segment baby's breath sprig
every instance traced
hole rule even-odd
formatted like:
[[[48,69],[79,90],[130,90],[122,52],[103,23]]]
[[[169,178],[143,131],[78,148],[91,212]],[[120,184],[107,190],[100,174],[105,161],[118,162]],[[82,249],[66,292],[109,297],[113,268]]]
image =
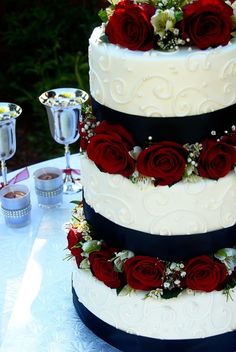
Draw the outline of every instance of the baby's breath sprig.
[[[197,161],[200,155],[202,148],[202,144],[197,142],[198,143],[192,144],[185,144],[184,146],[188,151],[187,163],[184,176],[184,177],[182,178],[187,179],[192,176],[197,175],[198,177],[198,163]]]
[[[154,185],[155,179],[155,178],[148,177],[141,175],[136,169],[134,172],[129,178],[130,179],[132,183],[137,185],[142,189],[144,189],[150,185]]]
[[[84,104],[82,111],[80,122],[80,146],[82,150],[85,150],[90,139],[94,134],[94,130],[99,123],[100,122],[97,122],[95,117],[92,112],[92,106],[88,104]]]
[[[172,290],[172,289],[181,287],[181,283],[183,279],[186,275],[186,273],[184,270],[184,265],[182,262],[178,263],[174,262],[170,262],[166,264],[166,268],[164,281],[163,285],[164,289]]]
[[[96,119],[95,118],[92,112],[92,106],[89,104],[82,104],[82,117],[83,119],[88,118],[92,118]]]
[[[86,119],[84,122],[84,124],[82,128],[81,127],[81,131],[82,133],[86,133],[88,139],[90,139],[94,134],[94,130],[97,125],[96,121],[92,119],[93,120]]]
[[[173,29],[173,31],[167,30],[162,37],[160,36],[157,40],[157,45],[161,50],[166,51],[174,51],[178,50],[180,46],[184,46],[185,45],[185,41],[180,38],[179,37],[179,30],[177,29]]]
[[[191,1],[188,0],[160,0],[156,2],[156,6],[159,8],[164,9],[169,9],[173,8],[177,10],[180,10]]]

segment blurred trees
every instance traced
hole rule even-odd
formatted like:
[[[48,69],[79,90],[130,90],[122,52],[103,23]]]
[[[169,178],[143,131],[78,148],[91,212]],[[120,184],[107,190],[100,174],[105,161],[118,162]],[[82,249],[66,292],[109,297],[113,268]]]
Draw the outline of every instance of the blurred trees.
[[[1,0],[0,5],[0,97],[1,101],[13,102],[22,106],[23,112],[17,121],[17,152],[10,162],[11,168],[16,168],[63,154],[63,147],[55,143],[50,136],[45,108],[38,102],[38,96],[46,90],[59,87],[77,87],[88,91],[88,58],[87,54],[88,40],[93,28],[100,23],[97,13],[103,2],[95,0],[23,0],[19,1],[11,0]],[[79,150],[75,147],[75,152]]]

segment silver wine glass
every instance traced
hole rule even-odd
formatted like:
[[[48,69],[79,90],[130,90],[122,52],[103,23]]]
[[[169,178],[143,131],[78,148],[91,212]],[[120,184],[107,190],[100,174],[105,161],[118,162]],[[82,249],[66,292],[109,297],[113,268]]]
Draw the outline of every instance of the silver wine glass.
[[[1,170],[3,181],[3,186],[7,185],[7,173],[6,160],[10,159],[14,155],[16,151],[16,133],[15,129],[16,123],[16,118],[21,114],[22,110],[18,105],[12,103],[4,102],[0,102],[0,150]]]
[[[74,88],[58,88],[47,91],[40,95],[39,100],[45,107],[46,109],[49,122],[50,131],[53,138],[56,142],[65,146],[65,154],[66,164],[63,191],[67,194],[71,194],[79,191],[80,187],[76,184],[71,172],[70,159],[70,152],[69,145],[77,141],[79,137],[79,123],[81,115],[82,104],[88,100],[88,94],[82,90]]]

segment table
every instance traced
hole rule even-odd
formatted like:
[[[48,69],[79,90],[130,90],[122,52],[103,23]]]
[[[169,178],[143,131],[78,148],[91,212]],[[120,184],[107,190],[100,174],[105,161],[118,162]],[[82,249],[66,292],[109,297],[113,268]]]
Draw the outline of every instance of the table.
[[[13,229],[6,226],[2,214],[0,218],[0,352],[7,352],[107,352],[119,351],[99,339],[83,325],[76,313],[72,302],[71,287],[71,270],[72,264],[68,261],[63,260],[68,252],[64,250],[67,246],[66,235],[63,226],[70,218],[73,205],[70,201],[79,199],[79,195],[64,195],[63,205],[59,208],[49,209],[42,209],[38,207],[36,196],[34,191],[33,172],[40,167],[51,166],[63,168],[65,159],[62,157],[33,165],[29,167],[30,179],[20,182],[29,186],[31,191],[32,215],[31,223],[25,227],[17,229]],[[72,168],[79,168],[79,156],[75,154],[71,156]],[[9,178],[13,177],[17,172],[9,173]]]

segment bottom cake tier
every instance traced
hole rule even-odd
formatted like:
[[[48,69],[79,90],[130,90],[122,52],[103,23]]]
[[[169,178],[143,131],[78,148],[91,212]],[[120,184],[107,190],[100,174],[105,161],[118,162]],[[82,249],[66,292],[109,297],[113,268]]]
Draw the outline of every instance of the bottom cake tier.
[[[189,258],[174,260],[159,258],[154,254],[136,253],[121,244],[121,247],[100,238],[102,231],[93,220],[94,213],[90,220],[86,203],[79,202],[72,213],[71,222],[66,226],[69,253],[68,258],[74,260],[72,289],[74,304],[79,316],[88,328],[111,345],[125,352],[236,352],[236,346],[236,251],[235,246],[217,247],[216,253],[209,249],[209,254],[201,253]],[[113,239],[115,231],[108,231]],[[168,250],[169,246],[166,242],[163,249]],[[192,246],[184,246],[186,251]],[[182,242],[183,236],[177,236]],[[139,236],[132,237],[138,241]]]
[[[229,299],[220,291],[214,291],[209,293],[201,292],[195,292],[183,293],[176,298],[162,299],[146,298],[143,292],[136,291],[125,294],[117,294],[116,290],[108,287],[94,277],[89,270],[79,269],[75,266],[72,285],[73,301],[78,314],[86,326],[98,336],[113,346],[125,352],[198,352],[236,352],[236,292],[232,291]]]

